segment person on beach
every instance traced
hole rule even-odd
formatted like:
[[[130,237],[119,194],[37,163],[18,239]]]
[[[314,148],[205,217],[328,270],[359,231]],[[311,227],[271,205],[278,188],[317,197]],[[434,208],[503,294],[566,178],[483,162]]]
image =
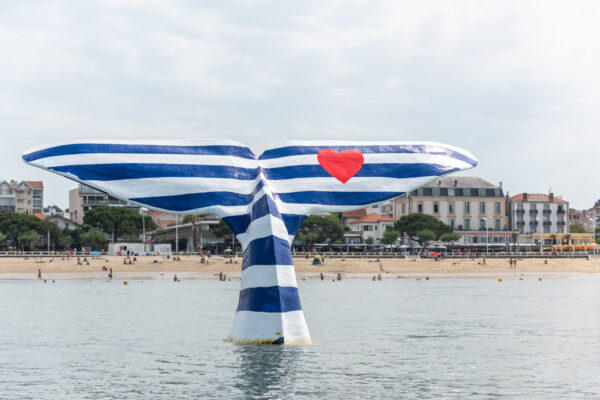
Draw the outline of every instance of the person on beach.
[[[372,281],[376,281],[376,277],[374,275],[372,278]]]
[[[174,282],[178,282],[178,278],[176,274],[175,273],[173,280]]]
[[[38,280],[42,280],[42,278],[41,269],[38,269]]]
[[[324,276],[323,273],[320,273],[320,280],[324,281],[322,280],[324,280]]]
[[[109,270],[108,276],[109,280],[112,280],[113,278],[113,271],[111,267]]]
[[[382,278],[381,274],[378,274],[377,280],[380,281],[382,280]]]
[[[219,281],[223,281],[223,272],[220,272],[219,277]]]
[[[342,277],[340,273],[338,273],[337,278],[338,281],[341,281],[342,279]]]

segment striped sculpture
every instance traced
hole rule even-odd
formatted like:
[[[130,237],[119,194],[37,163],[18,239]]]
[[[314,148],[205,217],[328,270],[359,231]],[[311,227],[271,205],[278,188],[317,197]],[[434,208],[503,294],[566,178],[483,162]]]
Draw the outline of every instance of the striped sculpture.
[[[25,162],[72,179],[121,199],[162,211],[181,214],[217,213],[230,226],[243,248],[242,278],[237,311],[229,339],[237,343],[292,344],[310,344],[311,340],[300,302],[290,247],[295,234],[305,218],[314,213],[347,211],[400,196],[443,175],[474,167],[478,162],[469,152],[450,146],[436,143],[376,142],[291,141],[268,149],[259,157],[241,143],[224,140],[186,140],[145,142],[123,141],[106,142],[98,141],[63,143],[35,148],[22,155]]]

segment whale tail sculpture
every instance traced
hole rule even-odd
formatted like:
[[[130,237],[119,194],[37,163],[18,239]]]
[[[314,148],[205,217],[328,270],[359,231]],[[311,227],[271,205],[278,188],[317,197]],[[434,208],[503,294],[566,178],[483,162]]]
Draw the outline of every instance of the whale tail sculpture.
[[[242,278],[237,311],[229,339],[237,343],[310,344],[311,340],[300,302],[290,246],[299,227],[307,216],[315,213],[348,211],[402,195],[446,174],[474,167],[478,162],[469,152],[439,143],[377,142],[292,141],[267,149],[259,158],[242,143],[220,140],[157,141],[147,142],[121,141],[88,141],[54,144],[33,149],[22,155],[25,162],[72,179],[121,199],[166,212],[185,214],[213,213],[223,218],[235,234],[243,248]]]

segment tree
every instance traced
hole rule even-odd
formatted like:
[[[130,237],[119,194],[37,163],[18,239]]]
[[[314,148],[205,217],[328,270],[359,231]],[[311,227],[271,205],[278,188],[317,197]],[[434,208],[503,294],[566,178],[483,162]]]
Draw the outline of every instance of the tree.
[[[452,233],[453,231],[452,227],[430,215],[419,213],[413,213],[402,217],[394,223],[394,230],[400,232],[404,232],[413,240],[418,241],[421,246],[425,242],[419,239],[419,233],[425,230],[431,232],[434,237],[425,241],[433,240],[439,240],[444,233]],[[429,237],[429,233],[425,233],[425,236]]]
[[[367,237],[364,241],[366,245],[371,245],[375,242],[374,241],[373,237]]]
[[[152,219],[146,216],[142,219],[142,215],[135,211],[126,207],[117,207],[103,206],[87,211],[84,217],[84,223],[93,228],[100,229],[110,235],[114,235],[115,239],[124,235],[133,236],[139,236],[142,232],[144,222],[147,233],[156,229],[156,225]]]
[[[189,214],[184,216],[183,223],[191,223],[192,225],[192,234],[193,244],[196,249],[198,245],[198,229],[197,222],[199,215],[193,215]]]
[[[0,232],[0,248],[4,248],[7,237],[6,235]]]
[[[38,234],[38,241],[40,236],[45,236],[50,233],[51,240],[57,237],[59,230],[56,225],[48,221],[39,219],[38,217],[32,215],[15,213],[0,213],[0,232],[7,236],[7,238],[12,240],[16,249],[20,249],[22,247],[21,238],[23,236],[28,247],[35,243],[31,241],[32,235],[29,233],[32,231]]]
[[[400,234],[399,232],[392,229],[388,229],[384,234],[381,240],[382,244],[390,245],[396,242],[397,241]]]
[[[436,237],[435,232],[429,229],[424,229],[417,232],[416,238],[420,245],[425,247],[429,241],[433,241]]]
[[[301,225],[296,235],[296,240],[303,244],[311,246],[317,242],[323,242],[327,241],[336,243],[340,243],[343,238],[344,230],[336,214],[331,214],[325,217],[317,216],[309,216]]]
[[[89,246],[93,248],[99,249],[106,241],[106,234],[104,231],[97,228],[93,228],[88,231],[82,234],[81,235],[81,241],[83,246]]]
[[[557,235],[553,233],[553,234],[550,235],[552,241],[552,245],[555,245],[556,244],[557,236]]]
[[[578,222],[577,223],[571,224],[569,227],[569,232],[572,233],[587,233],[587,231],[582,223]]]
[[[233,233],[231,229],[228,225],[224,220],[220,220],[218,224],[214,226],[213,231],[214,235],[219,238],[223,237],[226,242],[231,241]]]
[[[461,236],[455,233],[444,233],[440,238],[441,241],[446,243],[455,242],[459,240],[460,240]]]
[[[32,250],[36,242],[40,239],[40,235],[35,231],[34,230],[30,230],[30,231],[24,233],[20,235],[20,242],[26,250]]]

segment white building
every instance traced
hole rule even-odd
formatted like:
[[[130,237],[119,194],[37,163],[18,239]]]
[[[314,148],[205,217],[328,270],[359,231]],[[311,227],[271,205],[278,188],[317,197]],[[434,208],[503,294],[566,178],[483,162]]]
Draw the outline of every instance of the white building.
[[[361,218],[355,219],[347,223],[352,232],[361,232],[363,240],[370,238],[374,238],[374,243],[378,243],[381,239],[386,231],[393,228],[395,220],[392,216],[384,216],[377,213],[370,213]]]
[[[567,233],[567,211],[569,208],[569,203],[551,193],[547,194],[535,194],[524,193],[514,196],[510,200],[510,218],[512,229],[522,234],[543,233]]]

